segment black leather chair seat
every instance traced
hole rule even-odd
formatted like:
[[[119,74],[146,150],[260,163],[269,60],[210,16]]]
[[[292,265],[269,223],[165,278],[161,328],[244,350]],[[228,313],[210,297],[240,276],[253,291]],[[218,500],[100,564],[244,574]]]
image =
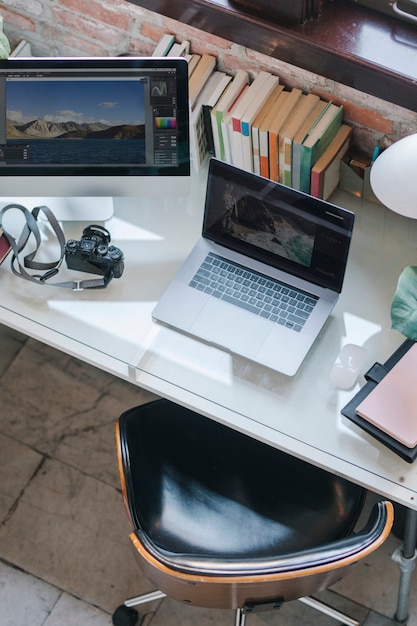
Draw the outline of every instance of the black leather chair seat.
[[[361,510],[366,491],[358,486],[184,408],[161,400],[140,407],[126,412],[119,420],[122,441],[125,448],[122,452],[129,464],[125,474],[131,520],[139,537],[157,557],[180,563],[179,567],[211,571],[253,567],[258,569],[292,554],[310,550],[349,535]]]

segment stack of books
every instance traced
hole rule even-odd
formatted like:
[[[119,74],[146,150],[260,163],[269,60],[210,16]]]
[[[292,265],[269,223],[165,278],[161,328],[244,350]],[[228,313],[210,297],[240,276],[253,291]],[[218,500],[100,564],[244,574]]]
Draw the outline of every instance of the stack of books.
[[[192,53],[189,41],[177,42],[173,34],[164,34],[154,50],[154,56],[185,56],[189,65],[189,99],[191,156],[195,171],[199,171],[210,155],[288,186],[323,199],[328,199],[338,185],[340,177],[340,162],[348,149],[351,138],[352,128],[343,123],[343,106],[321,100],[317,95],[303,93],[301,89],[289,89],[280,84],[279,77],[268,71],[261,70],[252,79],[248,71],[238,69],[233,76],[217,68],[217,58],[213,55]],[[320,11],[324,3],[315,0],[308,3],[309,10]]]

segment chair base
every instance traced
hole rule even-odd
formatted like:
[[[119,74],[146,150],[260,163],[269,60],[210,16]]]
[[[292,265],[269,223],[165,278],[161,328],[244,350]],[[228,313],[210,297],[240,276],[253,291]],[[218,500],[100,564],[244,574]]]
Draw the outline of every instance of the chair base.
[[[139,620],[139,614],[133,607],[152,602],[167,597],[162,591],[155,591],[128,599],[114,611],[112,618],[112,622],[114,626],[135,626]],[[323,602],[311,597],[302,597],[299,601],[330,617],[347,626],[360,626],[360,622],[335,609]],[[235,617],[235,626],[245,626],[246,622],[246,617],[249,613],[265,610],[279,609],[282,604],[281,600],[273,604],[252,606],[249,606],[237,609]]]

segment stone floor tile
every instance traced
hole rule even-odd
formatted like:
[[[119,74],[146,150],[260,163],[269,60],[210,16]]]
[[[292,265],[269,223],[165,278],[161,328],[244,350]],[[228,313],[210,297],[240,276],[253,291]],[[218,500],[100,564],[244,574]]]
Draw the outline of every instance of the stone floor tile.
[[[400,540],[391,535],[382,547],[373,553],[358,565],[349,575],[333,586],[334,590],[340,594],[368,607],[374,611],[390,617],[394,617],[400,576],[398,565],[392,561],[392,555],[396,548],[401,544]],[[412,584],[410,598],[410,613],[416,614],[417,606],[417,590],[415,584]],[[415,582],[415,572],[413,576]]]
[[[120,493],[115,489],[57,461],[47,460],[23,493],[13,514],[0,529],[1,556],[7,561],[77,597],[110,613],[127,597],[150,591],[152,587],[142,576],[132,554],[128,537],[130,530],[124,511]]]
[[[112,626],[111,615],[100,610],[65,593],[63,593],[49,616],[43,626]]]
[[[21,349],[27,340],[26,336],[5,326],[0,324],[0,342],[1,346],[0,357],[0,376],[2,376],[16,355]]]
[[[0,625],[5,626],[44,626],[46,620],[61,594],[59,589],[35,577],[18,570],[0,561]]]
[[[115,449],[114,426],[117,419],[123,411],[147,401],[154,397],[147,392],[132,386],[92,367],[63,355],[57,355],[55,350],[43,346],[38,350],[38,343],[30,341],[21,351],[0,381],[0,392],[2,396],[2,411],[0,417],[0,431],[45,454],[62,460],[106,482],[119,486]]]
[[[42,456],[24,445],[0,433],[0,474],[1,478],[0,487],[0,522],[2,522],[10,512],[14,504],[42,461]]]

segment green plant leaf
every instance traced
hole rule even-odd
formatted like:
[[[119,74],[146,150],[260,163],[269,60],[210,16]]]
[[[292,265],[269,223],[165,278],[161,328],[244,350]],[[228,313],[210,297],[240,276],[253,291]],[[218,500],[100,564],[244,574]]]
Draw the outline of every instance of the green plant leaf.
[[[406,337],[413,340],[417,340],[417,267],[413,266],[408,266],[402,272],[399,278],[396,292],[391,305],[391,314],[392,328],[398,330]]]

